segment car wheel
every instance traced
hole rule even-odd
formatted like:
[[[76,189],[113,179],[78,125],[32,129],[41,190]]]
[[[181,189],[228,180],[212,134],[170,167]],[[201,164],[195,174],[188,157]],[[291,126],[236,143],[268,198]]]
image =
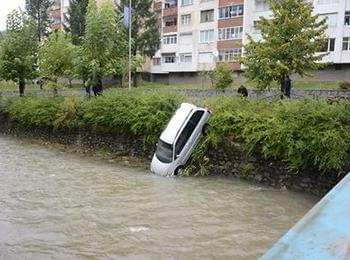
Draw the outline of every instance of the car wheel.
[[[202,134],[205,136],[209,134],[209,124],[205,124],[202,129]]]
[[[174,172],[174,176],[178,176],[182,174],[184,169],[184,167],[182,166],[180,166],[176,168]]]

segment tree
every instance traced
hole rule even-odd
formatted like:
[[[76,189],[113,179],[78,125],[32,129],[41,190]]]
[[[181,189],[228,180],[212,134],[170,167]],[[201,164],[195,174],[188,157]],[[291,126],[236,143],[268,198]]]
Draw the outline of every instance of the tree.
[[[327,27],[325,19],[320,20],[318,15],[312,14],[313,8],[312,4],[303,0],[269,0],[272,13],[272,18],[268,19],[261,17],[259,23],[258,27],[261,31],[262,40],[258,41],[254,41],[252,37],[248,35],[249,42],[244,46],[245,51],[244,56],[238,59],[246,68],[245,73],[247,78],[256,82],[259,89],[263,90],[270,88],[272,81],[281,85],[286,76],[293,73],[297,73],[302,76],[310,76],[310,71],[323,66],[319,63],[326,54],[316,54],[322,48],[326,42],[325,31]]]
[[[219,89],[223,90],[232,85],[233,82],[232,73],[230,66],[226,63],[219,63],[217,66],[216,70],[215,81],[215,85],[217,89]]]
[[[121,44],[121,35],[123,32],[122,28],[117,30],[116,20],[120,23],[121,17],[116,14],[114,3],[110,0],[105,1],[99,9],[97,7],[95,0],[89,0],[89,2],[86,20],[86,30],[83,45],[85,58],[83,59],[88,63],[89,79],[100,87],[102,92],[102,78],[106,76],[115,75],[118,71],[122,71],[120,60],[125,56],[126,48],[122,47],[126,44]]]
[[[50,20],[50,8],[51,8],[53,4],[53,0],[25,0],[25,7],[28,14],[35,21],[36,25],[36,33],[38,41],[41,42],[43,36],[47,36],[48,34],[48,29],[50,25],[51,21]]]
[[[88,0],[70,0],[69,4],[68,13],[67,17],[66,17],[68,25],[65,29],[66,32],[70,32],[72,36],[72,40],[73,44],[78,45],[80,45],[82,41],[82,39],[81,39],[85,34],[86,12],[87,13]]]
[[[19,92],[20,96],[24,96],[25,84],[26,80],[35,78],[36,72],[36,57],[38,46],[38,44],[36,40],[35,27],[32,21],[26,17],[22,12],[16,10],[8,15],[6,38],[1,42],[0,53],[0,76],[7,80],[12,80],[19,83]]]
[[[132,39],[132,55],[135,56],[139,54],[143,56],[147,56],[151,58],[156,52],[159,48],[160,36],[159,28],[157,25],[157,21],[158,17],[157,13],[153,11],[152,6],[153,0],[132,0],[132,29],[131,33]],[[129,4],[129,0],[123,0],[120,10],[123,10],[124,6]],[[137,84],[137,78],[133,76],[134,80],[134,86],[138,85]]]
[[[77,55],[77,47],[72,44],[71,41],[70,35],[65,36],[62,31],[58,31],[51,34],[46,42],[41,46],[40,51],[40,73],[42,78],[46,78],[53,82],[57,86],[58,78],[65,77],[72,78],[73,74],[74,66],[74,61]]]

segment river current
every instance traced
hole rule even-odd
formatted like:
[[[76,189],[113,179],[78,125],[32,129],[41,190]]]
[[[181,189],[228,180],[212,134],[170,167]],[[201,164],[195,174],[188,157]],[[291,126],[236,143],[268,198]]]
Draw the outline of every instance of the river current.
[[[127,167],[120,164],[81,155],[73,154],[21,140],[0,136],[0,259],[255,259],[259,257],[290,228],[317,202],[318,198],[308,195],[251,184],[234,178],[224,177],[189,177],[167,178],[154,176],[147,170],[137,167]]]

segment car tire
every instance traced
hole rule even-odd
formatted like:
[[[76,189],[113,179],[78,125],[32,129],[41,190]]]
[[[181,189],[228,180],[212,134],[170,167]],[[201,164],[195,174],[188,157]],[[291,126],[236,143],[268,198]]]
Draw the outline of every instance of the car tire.
[[[174,172],[174,176],[178,176],[182,174],[184,169],[184,167],[182,166],[180,166],[176,168]]]
[[[205,136],[209,134],[209,124],[205,124],[202,129],[202,134]]]

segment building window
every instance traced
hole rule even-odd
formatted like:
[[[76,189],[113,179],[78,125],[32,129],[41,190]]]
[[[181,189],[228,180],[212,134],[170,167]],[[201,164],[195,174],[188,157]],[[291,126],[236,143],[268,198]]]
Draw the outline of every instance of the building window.
[[[61,17],[58,17],[54,16],[53,19],[53,24],[60,24],[61,22]]]
[[[349,51],[350,49],[350,37],[344,37],[343,40],[343,50],[345,51]]]
[[[327,18],[327,23],[328,27],[336,27],[337,25],[337,17],[338,13],[331,13],[329,14],[322,14],[321,13],[320,18],[324,19],[322,18]]]
[[[182,53],[184,54],[180,54],[180,62],[183,63],[191,63],[192,61],[192,53]]]
[[[161,63],[161,59],[159,58],[153,58],[153,65],[155,66],[159,66]]]
[[[163,44],[167,44],[165,45],[172,44],[176,44],[177,42],[177,36],[176,34],[174,35],[169,35],[163,36]]]
[[[335,38],[330,38],[329,41],[328,49],[330,52],[334,52],[335,50]]]
[[[269,5],[268,0],[255,0],[255,11],[260,12],[264,11],[268,11],[270,9]]]
[[[163,62],[166,63],[175,63],[176,59],[175,53],[168,53],[170,54],[165,54],[161,55],[163,56]]]
[[[214,19],[214,11],[212,8],[211,10],[207,10],[201,11],[201,16],[200,21],[201,23],[208,22],[212,22]]]
[[[220,50],[219,53],[219,62],[230,62],[235,61],[235,57],[243,55],[242,54],[242,49],[240,48],[235,48],[237,49],[232,49]]]
[[[232,18],[236,17],[243,16],[244,10],[244,6],[242,5],[234,5],[236,6],[231,6],[220,8],[219,9],[219,19],[223,19]]]
[[[191,5],[193,4],[193,0],[181,0],[181,2],[182,6]]]
[[[206,30],[204,31],[200,31],[200,43],[206,43],[213,42],[214,38],[214,30]]]
[[[345,19],[344,23],[346,26],[350,26],[350,11],[346,11],[345,14]]]
[[[175,7],[177,7],[177,1],[171,0],[167,0],[166,2],[165,0],[164,7],[165,9]]]
[[[177,24],[177,17],[175,16],[167,16],[169,17],[165,17],[164,20],[163,18],[165,27],[172,26],[176,26]]]
[[[330,38],[325,45],[320,51],[321,52],[334,52],[335,48],[335,38]]]
[[[229,40],[238,39],[242,39],[243,27],[239,26],[240,27],[231,27],[219,29],[218,34],[218,39],[221,40]]]
[[[191,14],[186,14],[188,15],[182,15],[181,17],[182,25],[189,25],[191,22]]]
[[[214,56],[212,52],[200,52],[198,58],[198,62],[204,64],[210,64],[210,63],[214,62]]]
[[[319,5],[328,4],[332,4],[337,3],[340,1],[338,0],[318,0],[317,4],[318,3]]]

